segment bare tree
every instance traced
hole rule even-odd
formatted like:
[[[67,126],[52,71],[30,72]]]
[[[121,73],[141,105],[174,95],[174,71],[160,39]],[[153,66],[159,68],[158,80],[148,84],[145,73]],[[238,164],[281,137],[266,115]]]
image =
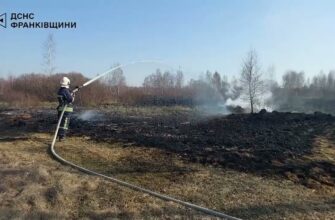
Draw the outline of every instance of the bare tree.
[[[260,97],[264,91],[264,85],[262,78],[262,73],[261,75],[256,51],[252,49],[248,53],[246,59],[243,61],[240,81],[243,89],[242,92],[242,98],[249,101],[250,103],[251,113],[255,112],[254,111],[254,105],[260,102],[259,101]]]
[[[313,77],[313,81],[312,84],[315,88],[322,89],[326,88],[327,86],[327,77],[326,75],[322,70],[319,74],[319,75]]]
[[[184,77],[183,72],[179,69],[176,74],[175,86],[178,88],[181,88],[183,85],[184,81]]]
[[[160,69],[157,69],[155,73],[150,74],[149,76],[145,77],[143,84],[143,87],[160,88],[164,87],[163,86],[163,75]]]
[[[221,95],[222,98],[226,100],[228,98],[228,94],[227,94],[229,90],[230,86],[227,76],[223,75],[221,76],[216,70],[215,72],[212,76],[211,82],[211,86],[215,89],[216,92]]]
[[[165,71],[163,75],[162,82],[163,88],[173,88],[175,85],[175,77],[171,72],[167,71]]]
[[[334,90],[335,88],[334,89],[335,85],[335,73],[334,71],[330,71],[328,74],[327,81],[327,86],[329,90]]]
[[[55,61],[56,45],[53,34],[51,32],[47,37],[47,38],[43,45],[43,61],[44,71],[45,73],[50,75],[53,74],[56,68],[55,67]]]
[[[234,77],[231,82],[231,86],[230,97],[232,100],[238,99],[240,97],[243,90],[243,88],[240,84],[239,80],[238,80]]]
[[[282,78],[283,80],[283,87],[287,89],[298,89],[303,87],[305,83],[305,79],[304,72],[300,72],[300,73],[293,71],[289,71],[285,73]]]
[[[109,82],[109,85],[116,88],[116,94],[118,98],[120,93],[120,88],[126,86],[126,81],[125,77],[121,68],[117,68],[117,69],[113,71]],[[119,64],[115,64],[114,67],[119,66]]]
[[[212,79],[212,84],[217,91],[220,92],[222,88],[221,76],[220,75],[217,71],[213,74]]]
[[[117,68],[110,73],[103,77],[100,81],[102,83],[108,86],[109,93],[113,96],[119,97],[121,88],[126,86],[126,79],[123,73],[123,72],[122,68]],[[111,68],[114,68],[121,65],[118,63],[116,63],[112,65]]]
[[[222,96],[223,96],[225,100],[229,98],[229,94],[230,86],[231,86],[228,80],[228,77],[226,75],[222,75],[221,85],[221,89],[220,92]]]

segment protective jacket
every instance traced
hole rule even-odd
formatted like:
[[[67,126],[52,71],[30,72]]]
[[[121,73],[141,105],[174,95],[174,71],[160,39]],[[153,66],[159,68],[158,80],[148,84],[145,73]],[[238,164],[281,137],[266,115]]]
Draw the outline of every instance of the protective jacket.
[[[71,93],[68,88],[62,87],[58,90],[57,96],[58,94],[58,100],[59,104],[57,108],[58,111],[63,111],[65,105],[67,105],[65,112],[73,112],[73,107],[72,103],[74,98],[73,97],[71,94]]]

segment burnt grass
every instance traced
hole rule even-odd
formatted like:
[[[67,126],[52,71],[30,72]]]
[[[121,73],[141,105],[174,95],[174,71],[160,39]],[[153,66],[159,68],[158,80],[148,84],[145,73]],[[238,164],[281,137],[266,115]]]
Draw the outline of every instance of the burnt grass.
[[[123,142],[126,148],[130,144],[163,149],[179,155],[186,160],[199,163],[269,176],[283,176],[301,184],[312,187],[316,187],[320,184],[335,186],[335,165],[326,161],[303,161],[302,156],[312,154],[313,141],[316,136],[325,134],[335,123],[335,118],[329,115],[319,113],[313,114],[283,113],[276,112],[270,113],[263,112],[256,114],[238,114],[226,116],[208,117],[196,117],[189,115],[178,114],[165,116],[141,117],[128,117],[105,115],[101,121],[89,122],[74,120],[72,125],[74,134],[81,134],[89,136],[96,141],[113,142]]]
[[[70,123],[71,130],[70,135],[81,136],[88,136],[93,140],[99,142],[119,142],[124,143],[124,147],[133,146],[159,148],[180,155],[184,160],[224,168],[233,169],[238,171],[251,173],[272,178],[287,178],[299,184],[315,188],[324,185],[335,187],[335,164],[327,160],[306,160],[305,156],[312,156],[315,137],[332,134],[330,138],[334,140],[334,133],[335,117],[327,114],[318,113],[310,114],[296,113],[264,112],[253,114],[233,114],[226,116],[201,116],[188,112],[176,112],[160,115],[124,114],[111,111],[105,111],[90,121],[85,121],[73,116]],[[52,111],[43,111],[32,114],[32,118],[26,121],[16,120],[11,126],[25,127],[33,130],[51,132],[50,123],[56,124],[56,119]]]

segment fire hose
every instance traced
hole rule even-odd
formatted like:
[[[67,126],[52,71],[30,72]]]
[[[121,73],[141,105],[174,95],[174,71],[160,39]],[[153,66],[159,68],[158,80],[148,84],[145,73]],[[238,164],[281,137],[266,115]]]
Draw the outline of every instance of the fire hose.
[[[92,175],[98,176],[126,187],[130,188],[134,190],[139,191],[166,201],[171,201],[189,208],[208,214],[214,216],[229,220],[241,220],[241,219],[228,215],[224,213],[193,204],[188,202],[184,201],[162,194],[132,184],[100,173],[93,171],[75,164],[71,162],[66,160],[56,153],[55,148],[55,144],[57,139],[58,133],[63,116],[67,105],[65,105],[58,120],[57,126],[54,135],[50,148],[51,153],[57,160],[66,165],[68,165],[85,173]],[[78,92],[81,88],[86,86],[90,84],[105,75],[125,65],[120,65],[113,68],[97,76],[85,83],[81,86],[72,91],[74,93]]]

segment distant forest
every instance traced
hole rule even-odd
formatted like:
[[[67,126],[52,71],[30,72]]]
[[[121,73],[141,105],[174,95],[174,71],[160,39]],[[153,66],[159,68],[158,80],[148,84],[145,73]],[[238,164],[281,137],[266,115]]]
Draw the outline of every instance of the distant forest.
[[[177,71],[175,74],[168,71],[163,72],[158,69],[153,73],[144,78],[143,86],[135,87],[128,86],[124,75],[122,69],[118,69],[109,75],[87,87],[80,91],[76,97],[76,104],[82,106],[90,106],[120,104],[125,105],[137,105],[141,106],[154,105],[162,106],[181,105],[193,106],[202,105],[220,105],[228,103],[228,107],[231,112],[237,111],[243,111],[233,101],[240,99],[247,103],[251,100],[248,90],[252,89],[243,84],[243,73],[239,78],[230,80],[225,76],[217,72],[212,73],[209,70],[198,79],[193,79],[186,83],[184,81],[184,76],[182,71]],[[254,106],[255,110],[259,110],[263,108],[280,111],[312,112],[319,111],[329,113],[335,113],[335,72],[331,70],[328,74],[322,73],[311,78],[306,78],[304,72],[288,71],[283,75],[281,84],[273,80],[259,78],[257,79],[261,84],[261,90],[256,95]],[[5,79],[0,79],[0,103],[12,106],[20,106],[24,107],[32,106],[46,102],[56,102],[56,92],[59,86],[59,82],[62,76],[67,75],[71,80],[71,86],[80,85],[89,79],[79,73],[33,74],[26,74],[16,77],[9,77]],[[250,107],[245,107],[244,112],[250,111]],[[249,84],[254,82],[250,79]]]

